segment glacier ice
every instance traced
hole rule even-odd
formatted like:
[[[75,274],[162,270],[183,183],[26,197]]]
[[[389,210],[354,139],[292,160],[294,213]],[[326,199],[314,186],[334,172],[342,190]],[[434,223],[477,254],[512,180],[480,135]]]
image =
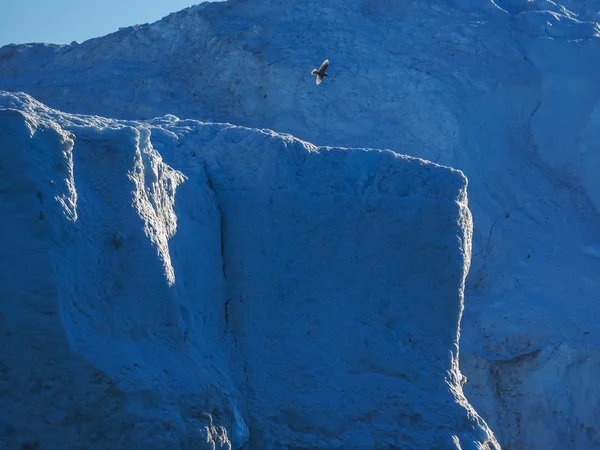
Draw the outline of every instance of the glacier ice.
[[[460,370],[468,376],[464,392],[506,448],[600,448],[593,405],[600,393],[590,380],[597,374],[595,359],[600,343],[600,327],[595,319],[600,304],[598,211],[600,200],[598,142],[600,58],[597,0],[442,0],[424,1],[354,0],[230,0],[223,4],[205,3],[171,15],[156,23],[122,29],[110,35],[69,46],[38,44],[0,47],[0,89],[25,92],[59,110],[93,116],[69,119],[105,128],[103,116],[129,120],[159,118],[149,140],[169,165],[183,173],[177,162],[169,159],[170,139],[198,126],[177,117],[271,129],[321,145],[388,149],[460,169],[469,180],[469,207],[473,214],[473,253],[465,290],[466,304],[460,331]],[[162,267],[177,269],[163,242],[169,242],[169,216],[161,216],[162,228],[153,231]],[[326,89],[317,90],[307,71],[324,58],[331,58],[333,72]],[[66,208],[76,199],[67,191],[61,194]],[[236,202],[233,198],[221,194],[221,201]],[[171,131],[165,122],[179,122]],[[230,307],[240,300],[232,295]],[[240,352],[251,344],[240,343]],[[188,188],[181,182],[177,192]]]
[[[470,260],[472,224],[466,196],[466,180],[461,172],[387,151],[320,147],[270,131],[166,117],[145,121],[124,121],[60,113],[23,94],[0,93],[0,206],[2,210],[2,282],[0,286],[2,329],[2,443],[9,447],[24,446],[87,448],[346,448],[499,448],[493,434],[464,398],[458,362],[458,332],[465,278]]]

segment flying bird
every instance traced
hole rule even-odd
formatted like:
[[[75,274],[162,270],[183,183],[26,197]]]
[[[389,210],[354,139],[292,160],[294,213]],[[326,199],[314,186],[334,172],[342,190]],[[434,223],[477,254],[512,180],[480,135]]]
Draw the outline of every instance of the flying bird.
[[[313,69],[311,73],[316,76],[316,85],[320,84],[325,76],[329,76],[325,71],[327,68],[329,64],[329,60],[327,58],[322,64],[318,70],[317,69]]]

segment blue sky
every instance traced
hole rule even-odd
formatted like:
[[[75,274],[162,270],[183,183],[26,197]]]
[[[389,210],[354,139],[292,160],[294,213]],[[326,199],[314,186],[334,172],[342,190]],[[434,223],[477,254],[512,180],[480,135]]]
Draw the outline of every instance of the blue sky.
[[[10,43],[44,42],[53,43],[69,43],[73,41],[83,41],[90,38],[105,35],[126,26],[156,21],[168,14],[202,2],[204,0],[0,0],[0,46]]]

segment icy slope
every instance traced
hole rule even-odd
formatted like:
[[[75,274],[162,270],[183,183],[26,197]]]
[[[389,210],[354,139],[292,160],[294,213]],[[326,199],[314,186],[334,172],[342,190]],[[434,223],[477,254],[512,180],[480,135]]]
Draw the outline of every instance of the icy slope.
[[[400,1],[380,0],[308,0],[304,1],[232,0],[221,4],[203,4],[172,15],[157,23],[125,29],[105,37],[70,46],[11,46],[0,49],[0,88],[27,91],[50,105],[72,112],[101,114],[122,118],[150,118],[168,113],[288,132],[317,144],[387,148],[461,169],[469,179],[470,207],[474,214],[473,258],[466,291],[466,305],[461,334],[461,364],[470,381],[465,387],[469,397],[507,448],[600,448],[599,423],[594,407],[600,391],[593,383],[578,382],[598,376],[596,357],[600,348],[600,326],[595,318],[600,314],[600,236],[598,224],[600,157],[598,151],[600,56],[597,21],[600,1],[498,0]],[[329,57],[331,77],[317,87],[309,70]]]
[[[316,147],[285,135],[222,124],[209,124],[168,116],[141,123],[59,113],[25,95],[0,92],[0,147],[3,269],[0,286],[3,352],[1,378],[3,445],[80,448],[240,448],[246,441],[252,449],[317,448],[497,448],[496,440],[462,395],[462,376],[458,369],[458,332],[465,278],[470,258],[471,220],[466,197],[466,180],[460,172],[386,151]]]

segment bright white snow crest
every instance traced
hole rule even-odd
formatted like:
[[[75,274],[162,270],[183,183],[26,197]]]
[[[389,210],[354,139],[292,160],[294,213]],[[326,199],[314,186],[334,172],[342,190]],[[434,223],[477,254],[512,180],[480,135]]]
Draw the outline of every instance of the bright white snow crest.
[[[466,180],[460,172],[386,151],[316,147],[286,135],[227,125],[178,120],[172,116],[139,123],[65,114],[47,108],[26,95],[1,92],[0,97],[0,133],[3,281],[1,285],[3,329],[3,408],[4,443],[10,447],[21,445],[129,448],[323,448],[497,448],[494,437],[462,396],[462,377],[457,369],[459,320],[470,249],[471,219],[466,200]]]

